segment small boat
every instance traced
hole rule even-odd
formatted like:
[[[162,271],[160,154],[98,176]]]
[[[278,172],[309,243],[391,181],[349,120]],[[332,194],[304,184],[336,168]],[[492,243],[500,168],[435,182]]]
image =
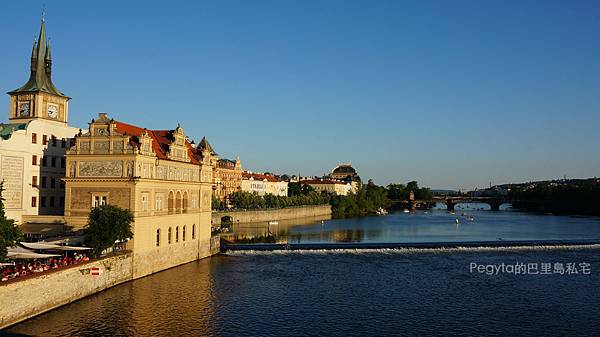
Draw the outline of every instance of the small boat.
[[[403,211],[404,213],[408,213],[411,212],[407,209],[404,209]]]
[[[270,221],[269,220],[268,225],[278,225],[278,221]]]
[[[386,215],[388,214],[387,210],[384,210],[386,209],[380,207],[377,211],[376,213],[381,216],[382,215]]]

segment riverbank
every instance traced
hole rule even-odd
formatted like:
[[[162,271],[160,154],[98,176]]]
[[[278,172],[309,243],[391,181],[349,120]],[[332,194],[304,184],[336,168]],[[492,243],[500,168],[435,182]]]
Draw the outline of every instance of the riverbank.
[[[81,299],[100,292],[120,284],[136,279],[134,272],[134,255],[130,252],[125,253],[96,260],[32,277],[0,285],[0,330],[4,328]],[[212,237],[210,244],[210,256],[219,253],[219,237]],[[204,258],[206,256],[198,256],[193,262]],[[186,263],[171,266],[176,267]]]
[[[332,210],[330,205],[312,205],[310,206],[302,206],[271,209],[249,210],[216,211],[212,213],[212,217],[211,222],[212,226],[218,226],[225,222],[234,224],[251,223],[267,223],[273,221],[277,221],[307,218],[324,217],[331,216]]]

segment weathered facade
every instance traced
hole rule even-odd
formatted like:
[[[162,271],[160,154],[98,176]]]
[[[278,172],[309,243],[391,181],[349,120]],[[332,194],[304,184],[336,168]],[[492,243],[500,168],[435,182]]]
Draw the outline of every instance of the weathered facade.
[[[111,204],[131,210],[134,215],[133,232],[135,237],[127,244],[133,253],[133,274],[135,278],[210,255],[212,171],[209,152],[202,153],[190,143],[181,127],[170,130],[149,130],[113,120],[105,114],[100,114],[98,119],[91,122],[87,133],[76,136],[74,146],[67,151],[67,176],[64,180],[66,191],[65,218],[68,224],[80,229],[86,224],[88,214],[93,207],[105,204]]]

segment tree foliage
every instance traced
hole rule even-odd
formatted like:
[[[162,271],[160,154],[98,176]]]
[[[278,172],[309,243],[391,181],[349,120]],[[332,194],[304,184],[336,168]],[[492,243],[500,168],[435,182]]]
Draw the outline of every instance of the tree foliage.
[[[375,185],[372,181],[369,181],[367,185],[361,187],[356,193],[352,193],[346,196],[332,195],[330,201],[332,208],[332,213],[333,217],[337,218],[363,216],[376,213],[381,208],[385,208],[389,207],[391,203],[387,195],[387,191],[384,187]]]
[[[261,196],[256,193],[252,193],[243,191],[236,191],[229,196],[229,200],[233,208],[242,209],[256,209],[277,208],[281,208],[294,206],[315,205],[327,204],[329,201],[329,197],[313,190],[305,194],[300,194],[292,196],[279,196],[268,194]]]
[[[387,185],[387,194],[388,198],[394,201],[408,201],[410,197],[410,192],[413,192],[415,200],[432,200],[433,194],[429,188],[419,188],[417,181],[411,181],[405,185],[396,183]]]
[[[134,219],[133,214],[127,209],[123,209],[117,206],[111,205],[103,205],[92,209],[89,215],[88,223],[85,229],[85,237],[84,241],[87,246],[93,248],[96,255],[108,248],[112,247],[117,240],[123,242],[133,237],[131,226]]]
[[[576,180],[564,183],[551,181],[538,183],[533,186],[512,187],[509,197],[513,200],[512,205],[515,208],[526,211],[537,211],[550,212],[562,214],[571,214],[600,215],[600,208],[597,201],[600,200],[600,180],[596,179],[588,179],[584,180]]]
[[[4,190],[3,186],[3,182],[0,182],[0,261],[5,261],[7,254],[7,248],[10,247],[15,246],[17,242],[21,239],[22,234],[20,229],[15,223],[13,219],[7,219],[4,208],[4,199],[2,196]]]

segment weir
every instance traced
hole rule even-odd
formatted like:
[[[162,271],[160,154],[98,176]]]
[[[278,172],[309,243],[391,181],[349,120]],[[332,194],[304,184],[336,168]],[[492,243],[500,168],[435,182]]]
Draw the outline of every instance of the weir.
[[[514,240],[482,241],[458,242],[430,242],[408,243],[366,243],[362,242],[352,243],[325,243],[303,244],[287,244],[283,243],[269,244],[221,244],[221,252],[225,253],[229,251],[269,251],[328,250],[352,250],[395,249],[435,249],[478,248],[499,248],[556,247],[563,246],[567,247],[584,246],[592,247],[597,245],[600,249],[600,240],[586,239],[580,240]]]

